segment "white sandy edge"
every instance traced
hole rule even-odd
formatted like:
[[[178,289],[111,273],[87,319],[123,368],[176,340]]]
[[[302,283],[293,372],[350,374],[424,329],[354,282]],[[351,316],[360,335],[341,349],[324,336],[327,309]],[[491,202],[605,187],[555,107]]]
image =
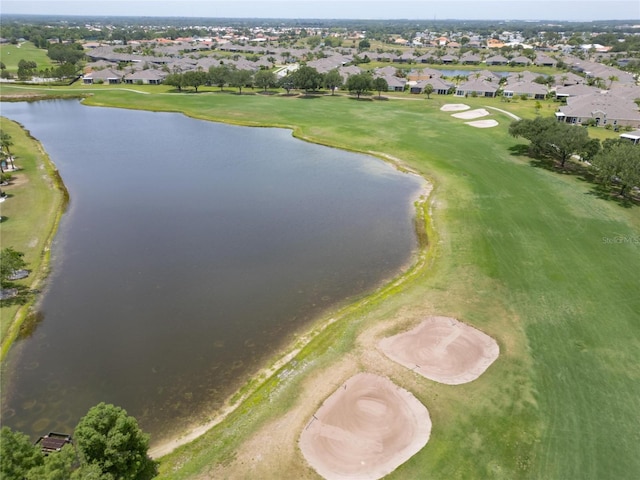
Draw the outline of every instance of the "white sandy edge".
[[[483,117],[491,114],[485,109],[481,108],[482,109],[476,109],[456,114],[452,114],[452,117],[460,119],[473,119]]]
[[[276,361],[271,367],[260,370],[251,379],[264,378],[255,388],[241,396],[233,405],[229,405],[217,411],[213,419],[189,430],[185,433],[166,440],[150,448],[148,453],[151,458],[157,459],[172,452],[176,449],[193,441],[203,435],[209,430],[223,421],[241,405],[259,387],[293,359],[309,343],[318,335],[335,322],[338,318],[332,317],[318,328],[314,329],[303,335],[296,341],[295,347]],[[411,202],[412,206],[419,198],[428,199],[433,189],[433,185],[425,178],[409,168],[404,166],[402,160],[396,157],[379,152],[369,151],[362,153],[381,158],[389,162],[399,169],[418,176],[424,181],[422,190],[418,192],[415,199]],[[403,284],[407,277],[403,276],[399,280],[395,281],[393,285]],[[364,304],[369,302],[365,299]]]
[[[445,104],[439,109],[442,111],[447,111],[445,112],[452,111],[461,111],[470,109],[471,107],[465,104]]]
[[[500,124],[495,120],[492,119],[488,120],[481,120],[477,121],[465,122],[465,124],[478,128],[490,128],[496,126]]]

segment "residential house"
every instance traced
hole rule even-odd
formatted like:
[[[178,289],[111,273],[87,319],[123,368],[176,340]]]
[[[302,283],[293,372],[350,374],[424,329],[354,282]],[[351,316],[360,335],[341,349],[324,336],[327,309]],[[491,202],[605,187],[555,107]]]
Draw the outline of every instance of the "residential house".
[[[420,94],[424,92],[424,88],[429,84],[433,86],[433,93],[441,95],[447,95],[452,88],[454,88],[454,84],[443,80],[437,77],[426,80],[421,80],[410,86],[410,93],[416,94]]]
[[[538,54],[535,59],[534,64],[538,66],[550,67],[554,67],[555,68],[557,64],[557,60],[553,58],[546,55],[540,54]]]
[[[466,52],[460,59],[461,64],[470,65],[477,65],[481,63],[482,59],[481,55],[474,54],[470,52]]]
[[[474,80],[476,79],[462,83],[461,85],[457,86],[455,96],[471,96],[495,97],[498,90],[498,84],[492,83],[482,80]]]
[[[522,56],[519,56],[515,57],[510,60],[510,64],[514,66],[527,66],[531,65],[531,61],[528,57]]]
[[[548,91],[547,86],[533,82],[521,81],[520,82],[508,83],[503,87],[503,97],[508,98],[519,97],[524,95],[529,98],[541,100],[546,98]]]
[[[380,67],[374,70],[374,76],[392,76],[396,74],[397,70],[397,68],[392,66],[387,66],[385,67]]]
[[[166,77],[167,73],[160,70],[154,69],[149,69],[132,72],[128,74],[123,77],[124,83],[131,84],[141,83],[144,84],[156,85],[161,84],[165,77]]]
[[[456,57],[452,55],[448,54],[443,56],[440,58],[441,63],[446,64],[452,64],[457,63],[458,60],[457,57]]]
[[[640,129],[629,132],[625,133],[624,133],[620,135],[620,138],[629,140],[635,145],[636,145],[640,144]]]
[[[556,87],[556,99],[565,99],[571,97],[576,97],[598,93],[602,90],[596,87],[590,86],[583,84],[579,84],[575,85],[571,85],[566,87]]]
[[[572,72],[565,73],[554,75],[554,83],[559,86],[568,86],[586,83],[584,78]]]
[[[362,73],[363,70],[359,67],[354,65],[349,65],[351,66],[343,66],[338,68],[338,70],[343,79],[344,82],[346,82],[349,76]]]
[[[388,91],[403,92],[407,83],[406,79],[398,77],[391,75],[377,75],[375,76],[383,78],[387,81],[388,87]]]
[[[111,84],[119,84],[124,76],[124,72],[116,71],[109,69],[105,69],[101,70],[97,70],[90,72],[82,77],[84,84],[104,83]]]
[[[591,121],[595,122],[595,126],[601,126],[612,125],[613,127],[624,126],[630,126],[636,128],[640,127],[640,112],[637,105],[632,101],[613,95],[609,92],[601,92],[567,98],[567,104],[559,108],[555,115],[559,121],[575,124],[585,124]]]
[[[488,57],[485,61],[486,65],[491,66],[504,66],[508,65],[509,61],[507,58],[501,55],[493,55],[495,56]]]

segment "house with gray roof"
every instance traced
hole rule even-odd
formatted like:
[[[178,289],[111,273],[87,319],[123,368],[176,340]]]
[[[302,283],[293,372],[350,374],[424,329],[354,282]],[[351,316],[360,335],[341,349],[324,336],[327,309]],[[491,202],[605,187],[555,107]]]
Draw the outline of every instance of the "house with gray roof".
[[[522,56],[519,56],[515,57],[510,60],[510,64],[516,66],[527,66],[531,65],[531,61],[528,57]]]
[[[498,90],[498,86],[497,83],[493,83],[482,80],[475,80],[475,79],[463,83],[456,88],[455,95],[463,97],[470,96],[495,97]]]
[[[596,126],[602,126],[611,125],[615,127],[620,126],[630,126],[636,128],[640,127],[640,112],[637,105],[632,101],[613,95],[609,92],[603,92],[567,98],[567,104],[559,108],[555,115],[559,121],[575,124],[585,124],[592,120],[595,122]]]
[[[533,82],[521,81],[513,83],[509,82],[503,88],[503,96],[506,98],[525,96],[532,99],[545,99],[548,92],[547,86]]]
[[[115,71],[111,69],[104,69],[102,70],[96,70],[88,73],[83,76],[83,83],[86,84],[102,83],[113,84],[119,84],[124,76],[125,72]]]
[[[430,79],[417,81],[412,85],[410,87],[410,93],[419,94],[423,93],[426,86],[429,85],[433,85],[433,93],[441,95],[446,95],[449,93],[450,89],[454,87],[454,83],[447,82],[437,77],[435,77]]]
[[[348,66],[343,66],[338,68],[338,70],[344,81],[346,82],[349,76],[362,73],[362,69],[359,67],[355,65],[350,65]]]
[[[538,66],[553,67],[555,68],[557,64],[557,60],[553,58],[543,54],[538,53],[536,57],[534,64]]]
[[[392,91],[403,92],[407,83],[407,79],[397,77],[392,75],[375,75],[376,78],[380,77],[386,79],[388,86],[388,91]]]
[[[493,55],[495,56],[488,57],[485,61],[486,65],[491,66],[504,66],[508,65],[509,61],[507,58],[501,55]]]
[[[567,86],[586,83],[584,78],[572,72],[563,73],[554,75],[554,81],[556,85],[561,86]]]
[[[157,85],[161,84],[165,77],[166,77],[167,73],[161,70],[155,69],[148,69],[133,72],[126,75],[123,78],[124,83],[131,84],[135,84],[140,83],[144,84]]]
[[[590,86],[583,84],[577,84],[564,87],[556,87],[556,98],[559,99],[588,95],[596,93],[600,93],[601,89],[596,87]]]
[[[477,65],[481,63],[482,59],[481,55],[474,54],[470,52],[466,52],[460,59],[460,63],[467,65]]]

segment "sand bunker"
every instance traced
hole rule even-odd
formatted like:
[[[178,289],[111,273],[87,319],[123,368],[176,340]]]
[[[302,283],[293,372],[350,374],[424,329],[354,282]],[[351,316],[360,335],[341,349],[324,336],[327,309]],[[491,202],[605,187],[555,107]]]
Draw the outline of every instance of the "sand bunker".
[[[409,392],[399,387],[385,377],[367,373],[361,373],[352,377],[326,400],[303,431],[299,441],[300,447],[309,464],[324,478],[330,480],[373,480],[387,475],[420,450],[428,441],[431,429],[431,421],[427,409]]]
[[[415,328],[407,332],[384,339],[379,343],[379,347],[388,357],[404,366],[417,372],[427,378],[444,384],[455,385],[470,382],[480,376],[499,356],[499,348],[495,340],[484,333],[452,318],[435,316],[428,318]]]
[[[467,110],[472,107],[464,104],[445,104],[447,105],[443,105],[440,109],[442,111],[460,111]]]
[[[478,128],[489,128],[497,126],[499,123],[495,120],[490,119],[492,120],[482,120],[469,122],[465,122],[465,124]]]
[[[460,113],[454,114],[452,114],[453,117],[461,119],[473,119],[483,117],[491,114],[485,109],[474,109],[476,110],[472,110]]]

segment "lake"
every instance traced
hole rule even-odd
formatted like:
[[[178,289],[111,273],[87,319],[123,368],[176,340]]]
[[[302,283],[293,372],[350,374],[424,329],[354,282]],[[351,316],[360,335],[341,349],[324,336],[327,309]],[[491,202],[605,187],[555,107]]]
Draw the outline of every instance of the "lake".
[[[82,106],[77,100],[2,104],[2,114],[23,124],[43,145],[58,168],[71,196],[53,247],[52,272],[39,306],[39,324],[31,336],[15,342],[3,371],[2,422],[35,438],[50,431],[69,432],[90,407],[102,401],[122,406],[150,433],[154,444],[204,420],[269,359],[274,357],[319,316],[377,287],[409,265],[418,245],[413,225],[413,202],[425,186],[421,178],[401,172],[375,158],[294,140],[289,130],[231,126],[192,119],[177,113],[158,113]]]

